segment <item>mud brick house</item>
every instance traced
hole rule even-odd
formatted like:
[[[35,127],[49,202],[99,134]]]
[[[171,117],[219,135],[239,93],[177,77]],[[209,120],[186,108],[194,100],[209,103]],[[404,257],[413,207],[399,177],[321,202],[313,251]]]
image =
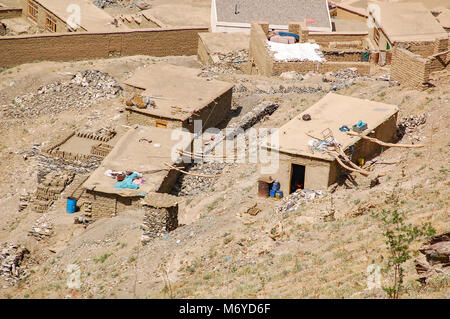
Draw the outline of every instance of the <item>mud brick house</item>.
[[[252,74],[258,74],[267,76],[278,75],[284,72],[293,71],[300,73],[306,73],[310,71],[321,73],[334,72],[348,68],[356,68],[359,74],[364,75],[370,74],[371,68],[371,63],[363,60],[363,56],[370,53],[365,49],[367,42],[367,32],[360,32],[342,33],[338,32],[316,33],[310,33],[304,22],[289,24],[289,31],[299,36],[299,42],[291,44],[279,43],[274,43],[268,40],[269,32],[269,26],[267,22],[253,22],[251,28],[249,51],[249,60],[250,66],[248,71]]]
[[[369,23],[371,26],[369,30],[369,37],[373,42],[375,47],[382,53],[390,50],[395,46],[401,43],[408,45],[413,53],[417,53],[423,57],[430,56],[433,52],[433,47],[435,40],[443,38],[448,38],[448,35],[436,19],[426,7],[421,3],[378,3],[369,6]],[[385,62],[389,64],[389,55],[384,54],[380,54],[381,63]]]
[[[359,21],[366,22],[368,16],[367,15],[366,9],[364,9],[352,6],[347,4],[341,3],[333,3],[333,4],[336,8],[336,15],[337,19],[342,20],[355,20]]]
[[[180,172],[169,168],[165,164],[173,165],[178,158],[178,149],[189,150],[192,143],[192,134],[179,130],[173,130],[135,125],[119,139],[113,150],[106,156],[102,163],[89,177],[83,185],[84,192],[79,200],[79,204],[86,217],[95,220],[99,218],[114,216],[127,209],[139,207],[139,200],[151,193],[165,193],[170,192]],[[137,172],[143,175],[138,189],[126,188],[115,188],[116,179],[104,174],[110,170],[114,172],[121,171]]]
[[[329,10],[327,0],[280,0],[276,1],[264,0],[236,0],[232,1],[226,0],[212,0],[211,9],[211,32],[250,32],[251,23],[254,21],[267,21],[270,25],[270,29],[284,30],[288,30],[288,24],[293,21],[306,21],[308,30],[312,32],[331,32],[332,28]]]
[[[202,120],[202,130],[214,127],[223,121],[228,115],[231,108],[233,85],[226,82],[215,80],[209,80],[198,76],[200,70],[167,64],[155,64],[147,67],[137,72],[124,83],[142,96],[150,98],[154,103],[154,107],[139,108],[135,106],[126,106],[127,116],[127,121],[129,125],[137,124],[147,126],[166,128],[184,128],[194,133],[194,120]]]
[[[116,26],[112,24],[113,18],[101,9],[93,5],[92,1],[86,0],[23,0],[22,4],[23,8],[23,13],[27,18],[35,23],[49,32],[55,32],[59,33],[66,32],[105,32],[117,30],[127,30],[128,26],[122,25]],[[75,17],[79,14],[79,22]]]
[[[286,196],[299,188],[319,189],[324,190],[334,183],[342,173],[341,168],[334,157],[325,152],[311,149],[309,144],[313,137],[322,138],[324,132],[331,132],[333,137],[341,144],[341,148],[346,152],[352,149],[351,159],[355,162],[360,158],[369,159],[382,151],[382,146],[354,136],[350,136],[338,129],[345,125],[350,128],[361,120],[369,126],[362,134],[386,142],[393,141],[397,133],[397,115],[399,110],[397,106],[330,93],[318,102],[278,129],[279,139],[278,146],[266,139],[261,145],[264,149],[279,153],[279,165],[277,173],[261,177],[265,178],[278,179],[283,192]],[[312,120],[306,121],[301,118],[308,113]]]

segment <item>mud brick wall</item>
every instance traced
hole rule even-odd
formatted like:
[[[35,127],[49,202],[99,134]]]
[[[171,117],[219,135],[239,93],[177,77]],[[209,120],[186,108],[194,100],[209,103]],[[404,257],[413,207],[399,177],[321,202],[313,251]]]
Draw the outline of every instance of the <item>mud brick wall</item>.
[[[219,95],[216,99],[211,101],[202,109],[196,112],[198,114],[192,116],[192,121],[184,120],[184,121],[160,117],[142,112],[138,108],[128,107],[126,108],[127,114],[127,124],[131,126],[137,124],[145,126],[155,127],[157,123],[157,120],[167,122],[167,128],[173,129],[180,128],[185,128],[193,133],[194,131],[194,120],[202,120],[202,126],[204,130],[217,125],[227,117],[230,111],[232,102],[232,88]]]
[[[79,204],[85,216],[89,219],[93,220],[97,220],[101,218],[106,218],[113,217],[129,209],[136,209],[139,207],[138,203],[139,197],[123,197],[116,194],[111,194],[89,190],[86,190],[82,195],[79,200]]]
[[[167,122],[167,128],[173,129],[182,127],[182,120],[175,120],[156,116],[145,113],[139,111],[139,109],[127,107],[126,109],[127,113],[127,125],[131,126],[136,124],[144,126],[156,127],[157,120]]]
[[[22,9],[18,8],[0,8],[0,20],[3,19],[7,19],[11,18],[20,17],[22,14]]]
[[[0,67],[12,67],[16,65],[38,61],[69,61],[89,59],[107,58],[111,56],[125,56],[138,55],[165,56],[194,55],[198,52],[198,32],[207,32],[208,28],[196,27],[179,28],[145,29],[103,33],[80,32],[63,34],[59,33],[19,36],[0,37]]]
[[[273,59],[270,55],[266,47],[267,36],[261,25],[257,23],[252,23],[251,27],[250,40],[249,57],[254,64],[259,74],[268,76],[272,75]]]
[[[407,42],[406,45],[408,50],[413,53],[418,55],[424,58],[426,58],[434,54],[435,44],[435,42]],[[403,47],[404,46],[406,44],[402,43]],[[397,42],[396,45],[398,45]]]
[[[313,40],[317,43],[324,46],[328,46],[332,42],[352,42],[357,41],[363,43],[368,36],[368,32],[325,32],[323,33],[309,33],[309,40]]]
[[[363,76],[365,75],[369,75],[371,70],[371,63],[367,62],[332,62],[334,61],[328,62],[328,61],[319,65],[319,73],[335,72],[346,69],[347,68],[355,68],[358,70],[358,74]]]
[[[331,49],[347,49],[351,48],[355,49],[358,48],[362,48],[362,41],[345,41],[343,42],[330,42],[328,43],[328,47]]]
[[[407,86],[421,90],[425,88],[429,78],[430,70],[427,70],[427,65],[428,61],[420,56],[400,47],[395,47],[393,54],[391,68],[391,79],[397,81],[401,84]]]
[[[211,57],[210,52],[204,42],[201,36],[201,34],[199,34],[198,47],[197,53],[198,59],[203,65],[212,65],[213,63],[213,61]]]
[[[284,72],[290,71],[294,71],[298,73],[306,73],[310,71],[321,73],[334,72],[348,68],[357,68],[360,75],[370,75],[371,64],[367,62],[330,62],[328,61],[323,63],[315,62],[273,62],[273,75],[278,75]]]
[[[394,141],[397,135],[397,119],[398,113],[396,113],[383,123],[374,129],[369,127],[368,129],[375,131],[367,135],[368,137],[372,137],[382,141],[390,143]],[[364,139],[360,139],[357,143],[354,144],[354,150],[352,158],[352,161],[356,163],[358,158],[363,158],[367,161],[373,158],[382,152],[382,151],[387,149],[387,147],[383,147],[377,144]],[[366,119],[360,119],[364,121]]]
[[[356,50],[333,50],[327,49],[322,51],[327,61],[342,62],[360,62],[361,60],[362,51]]]
[[[232,87],[221,94],[215,99],[211,100],[204,108],[196,112],[198,114],[192,116],[192,122],[184,121],[182,126],[194,134],[194,120],[202,120],[202,126],[203,130],[213,127],[215,127],[220,123],[226,119],[230,112],[232,103]]]
[[[358,69],[358,73],[362,75],[366,75],[370,74],[370,63],[364,62],[356,62],[361,60],[361,52],[345,54],[341,57],[333,53],[332,55],[326,56],[327,60],[329,56],[336,61],[327,61],[323,63],[313,62],[282,62],[274,60],[266,46],[266,35],[261,25],[254,23],[252,25],[250,40],[250,58],[254,63],[260,74],[267,76],[276,75],[289,71],[295,71],[298,73],[305,73],[312,71],[322,73],[333,72],[354,67]],[[316,37],[321,39],[321,41],[327,45],[331,42],[344,41],[361,41],[368,33],[323,33],[319,35],[310,33],[308,38]],[[337,51],[330,50],[332,53]]]
[[[100,144],[92,146],[90,152],[94,155],[96,155],[102,157],[106,157],[111,151],[113,147],[112,146],[108,144],[100,143]]]
[[[66,187],[73,181],[75,174],[72,172],[65,172],[67,173],[60,174],[54,173],[47,175],[40,185],[39,184],[35,193],[31,200],[31,206],[32,210],[39,213],[43,213],[47,211],[50,206],[57,200],[59,196]]]
[[[450,53],[440,54],[449,50],[449,45],[450,43],[448,38],[443,39],[438,39],[434,44],[434,48],[433,55],[428,58],[428,62],[426,67],[428,72],[431,74],[432,72],[441,71],[445,69],[449,69],[450,63]]]

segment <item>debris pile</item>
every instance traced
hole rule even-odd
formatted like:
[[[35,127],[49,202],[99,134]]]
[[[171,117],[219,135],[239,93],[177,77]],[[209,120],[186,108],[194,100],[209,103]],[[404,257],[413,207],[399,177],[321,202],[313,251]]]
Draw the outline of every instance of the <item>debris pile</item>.
[[[277,87],[267,87],[257,86],[254,92],[256,94],[280,94],[297,93],[299,94],[306,93],[329,92],[329,89],[325,88],[320,85],[313,85],[305,86],[307,85],[298,86],[294,85],[292,86],[288,86],[280,85]]]
[[[26,160],[39,154],[41,150],[41,144],[39,143],[35,143],[30,149],[19,152],[16,152],[16,154],[21,154],[24,160]]]
[[[37,182],[40,183],[45,179],[48,174],[55,173],[59,173],[61,174],[66,171],[70,171],[76,174],[85,175],[93,171],[101,164],[102,158],[97,156],[92,156],[90,160],[85,162],[77,160],[72,160],[55,157],[40,153],[38,156],[38,165]]]
[[[400,135],[409,134],[413,132],[420,126],[426,123],[427,116],[426,113],[422,113],[424,114],[417,115],[415,116],[413,115],[402,118],[402,119],[398,125],[398,128]]]
[[[227,63],[232,64],[230,63],[238,64],[244,62],[248,60],[249,51],[246,49],[242,49],[244,50],[239,50],[231,52],[224,54],[217,54],[217,58],[219,59],[221,63]]]
[[[29,254],[29,252],[25,247],[10,243],[4,243],[0,245],[0,278],[4,279],[10,286],[14,285],[21,277],[26,275],[26,271],[24,267],[22,267],[22,262],[26,254]]]
[[[29,236],[33,236],[35,239],[39,241],[47,237],[50,237],[53,233],[53,225],[46,215],[44,215],[36,221],[32,228],[28,233]]]
[[[209,144],[204,150],[204,154],[209,154],[218,145],[225,139],[231,140],[235,138],[237,135],[250,128],[257,123],[267,116],[271,115],[278,109],[279,105],[276,103],[269,101],[263,101],[246,114],[237,122],[233,123],[228,127],[215,136],[214,142]]]
[[[322,81],[328,83],[332,83],[330,90],[333,91],[339,90],[343,88],[351,86],[354,83],[356,79],[363,78],[359,74],[357,68],[347,68],[334,72],[329,72],[323,75]]]
[[[29,93],[15,98],[9,106],[4,106],[5,115],[12,118],[29,118],[46,114],[53,114],[70,109],[82,110],[101,100],[114,98],[120,94],[122,89],[118,82],[108,74],[95,70],[88,70],[78,73],[68,82],[58,82],[49,84],[40,88],[34,93]]]
[[[191,196],[200,194],[210,190],[217,179],[211,178],[207,178],[198,176],[182,174],[178,179],[173,189],[172,194],[179,196]],[[207,162],[203,163],[199,163],[190,167],[187,171],[191,173],[206,175],[216,175],[221,174],[225,167],[230,164],[225,163],[213,162]]]
[[[431,278],[442,273],[446,276],[450,276],[450,232],[434,236],[418,250],[424,255],[426,260],[420,259],[416,259],[415,262],[416,270],[419,275],[419,281],[426,284]]]
[[[324,194],[324,192],[320,190],[313,191],[308,189],[299,189],[287,196],[282,199],[280,204],[275,208],[276,213],[282,213],[286,212],[295,211],[303,202],[310,201],[315,201],[316,197],[321,198]]]

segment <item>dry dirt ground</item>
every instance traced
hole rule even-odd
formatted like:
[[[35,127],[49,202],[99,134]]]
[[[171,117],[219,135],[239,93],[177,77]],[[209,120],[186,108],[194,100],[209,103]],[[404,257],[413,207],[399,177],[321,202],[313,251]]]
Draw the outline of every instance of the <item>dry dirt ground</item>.
[[[59,113],[15,121],[1,114],[0,171],[2,181],[0,188],[0,242],[22,243],[32,252],[25,262],[30,273],[14,287],[0,288],[0,297],[29,298],[93,298],[242,297],[335,298],[386,297],[382,291],[366,291],[367,265],[374,263],[381,264],[386,252],[380,223],[371,216],[371,212],[383,209],[400,209],[407,214],[408,221],[416,224],[430,221],[438,232],[449,231],[449,116],[450,95],[448,82],[421,92],[375,80],[379,74],[385,74],[388,70],[378,69],[372,78],[359,80],[337,93],[400,105],[400,117],[427,113],[427,122],[405,137],[403,143],[420,141],[426,147],[414,150],[392,148],[385,151],[369,169],[386,174],[379,185],[369,189],[363,177],[355,176],[354,183],[347,182],[336,190],[313,202],[306,202],[293,212],[278,214],[274,210],[280,201],[258,198],[256,184],[259,173],[254,164],[233,164],[226,167],[225,172],[205,194],[181,198],[180,213],[180,227],[163,238],[157,239],[142,248],[140,243],[142,211],[130,211],[114,218],[97,221],[86,228],[73,224],[73,216],[65,213],[65,192],[45,215],[54,222],[55,235],[39,242],[26,234],[41,215],[28,210],[18,212],[19,194],[25,189],[31,192],[36,188],[36,163],[34,156],[24,160],[21,154],[35,144],[48,144],[64,134],[67,130],[109,125],[119,126],[125,123],[122,97],[96,104],[83,111],[66,110]],[[0,73],[0,101],[6,105],[16,96],[35,91],[42,85],[70,78],[70,74],[87,69],[95,69],[108,73],[121,83],[140,67],[162,61],[201,69],[195,57],[177,57],[157,58],[137,56],[114,59],[63,63],[45,62],[29,64],[5,70]],[[262,90],[300,84],[310,87],[326,86],[318,75],[302,81],[227,73],[209,72],[210,76],[248,87],[248,92],[235,94],[233,104],[244,114],[260,101],[271,100],[280,104],[280,109],[255,127],[278,127],[321,98],[326,93],[255,93],[255,88]],[[449,277],[438,277],[426,286],[419,285],[412,261],[407,263],[406,298],[447,298],[449,294]],[[66,268],[74,263],[81,268],[81,289],[69,289],[66,283],[70,274]],[[243,208],[256,203],[262,210],[257,216],[242,213]],[[268,236],[275,225],[282,225],[284,235],[274,240]],[[335,219],[326,221],[317,217],[335,211]],[[414,247],[416,256],[419,242]]]
[[[180,197],[179,229],[142,247],[140,242],[143,211],[129,211],[114,218],[99,220],[86,228],[73,224],[73,216],[65,212],[65,199],[71,188],[65,191],[45,215],[54,223],[54,235],[39,242],[26,234],[42,215],[26,210],[18,212],[19,194],[25,191],[32,192],[36,189],[37,160],[34,155],[25,160],[22,155],[35,145],[44,146],[54,142],[70,130],[126,124],[122,109],[127,95],[97,103],[82,111],[69,109],[32,118],[10,119],[0,108],[0,243],[11,242],[25,245],[31,252],[23,263],[29,272],[12,288],[0,283],[0,298],[206,298],[213,297],[236,298],[382,298],[387,296],[380,290],[366,291],[367,267],[374,262],[382,266],[386,253],[381,223],[370,214],[383,209],[398,209],[406,213],[408,221],[414,224],[430,222],[438,233],[449,231],[449,137],[450,75],[445,73],[437,76],[434,87],[421,92],[376,80],[379,75],[388,73],[389,69],[376,69],[372,78],[362,79],[336,93],[400,105],[399,119],[405,116],[426,114],[427,122],[404,137],[402,143],[422,143],[425,148],[410,150],[392,148],[387,150],[366,168],[385,175],[377,186],[369,189],[366,178],[357,176],[315,201],[302,203],[296,211],[278,214],[274,211],[280,201],[258,198],[257,193],[258,169],[252,164],[233,164],[226,167],[223,175],[203,195]],[[202,69],[195,57],[172,57],[160,58],[136,56],[129,57],[65,63],[43,62],[23,65],[0,72],[0,106],[8,106],[16,96],[37,91],[41,86],[59,81],[67,81],[76,72],[93,69],[108,73],[121,84],[138,69],[152,63],[165,62]],[[255,127],[279,127],[325,95],[318,87],[329,88],[330,84],[322,82],[322,76],[314,75],[303,81],[204,70],[205,75],[233,83],[238,88],[246,88],[233,96],[234,122],[262,100],[271,100],[280,104],[279,110]],[[415,298],[448,298],[450,292],[448,276],[437,277],[425,286],[418,284],[413,262],[409,261],[406,268],[406,291],[403,296]],[[81,288],[72,290],[67,285],[69,265],[77,265],[81,272]],[[155,0],[150,2],[155,9],[160,5],[181,3],[201,7],[209,6],[210,1]],[[278,93],[281,86],[305,86],[316,93]],[[254,203],[263,210],[255,217],[241,212]],[[269,235],[275,225],[281,225],[284,233],[274,241]],[[324,220],[319,217],[334,212],[335,220]],[[419,242],[414,244],[414,258],[418,255]],[[383,283],[390,278],[383,274]]]

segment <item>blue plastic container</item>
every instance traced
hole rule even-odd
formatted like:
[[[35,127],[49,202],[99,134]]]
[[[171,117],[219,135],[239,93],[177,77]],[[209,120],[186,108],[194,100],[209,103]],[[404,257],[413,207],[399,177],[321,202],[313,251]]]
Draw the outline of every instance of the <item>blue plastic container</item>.
[[[69,197],[67,199],[66,212],[70,214],[72,214],[76,212],[76,206],[77,200],[73,198]]]
[[[271,191],[270,189],[270,197],[275,197],[276,191],[272,189]]]
[[[279,191],[276,191],[276,195],[275,196],[280,199],[283,198],[283,192],[281,190],[277,190]]]
[[[277,191],[280,189],[280,184],[275,182],[274,182],[272,186],[272,190]]]

